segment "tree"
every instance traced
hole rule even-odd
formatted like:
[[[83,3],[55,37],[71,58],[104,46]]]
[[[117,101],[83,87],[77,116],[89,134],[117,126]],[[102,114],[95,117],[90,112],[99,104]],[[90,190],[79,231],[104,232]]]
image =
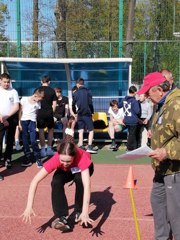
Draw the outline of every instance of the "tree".
[[[33,57],[39,57],[38,41],[39,31],[39,9],[38,4],[39,6],[39,0],[33,0],[33,14],[32,29],[33,41],[32,45],[31,54],[29,54]]]
[[[133,46],[132,40],[133,42],[134,25],[135,9],[136,4],[136,0],[130,0],[129,2],[129,6],[128,21],[127,28],[126,39],[127,43],[126,48],[126,57],[131,57],[132,49],[132,44]]]
[[[8,39],[9,38],[5,37],[5,25],[6,27],[5,21],[6,19],[10,19],[9,18],[7,7],[7,4],[0,3],[0,41],[8,41]],[[7,56],[7,45],[8,47],[7,43],[3,43],[5,44],[1,44],[0,47],[0,56]]]
[[[57,47],[58,55],[59,58],[66,58],[68,57],[66,41],[66,25],[67,7],[67,1],[65,0],[57,0],[56,7],[54,13],[56,20],[56,27],[54,31],[57,43]]]

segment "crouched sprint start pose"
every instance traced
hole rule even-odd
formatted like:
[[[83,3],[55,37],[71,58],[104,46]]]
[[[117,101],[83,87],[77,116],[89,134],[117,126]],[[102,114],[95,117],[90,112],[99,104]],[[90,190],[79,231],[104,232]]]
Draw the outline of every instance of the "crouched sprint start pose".
[[[31,216],[35,214],[33,208],[33,203],[38,183],[50,173],[55,170],[51,184],[52,188],[52,206],[54,214],[57,218],[52,225],[55,229],[60,229],[61,231],[65,231],[70,230],[68,223],[68,205],[67,200],[64,189],[64,185],[69,182],[73,180],[76,186],[75,195],[75,222],[79,222],[85,225],[91,224],[93,220],[89,218],[89,209],[91,189],[91,185],[90,176],[93,174],[94,168],[93,164],[91,160],[90,154],[79,148],[72,142],[63,141],[57,148],[57,153],[50,159],[44,163],[43,167],[35,176],[32,181],[30,185],[26,209],[22,215],[24,221],[27,222],[27,221],[31,222]]]

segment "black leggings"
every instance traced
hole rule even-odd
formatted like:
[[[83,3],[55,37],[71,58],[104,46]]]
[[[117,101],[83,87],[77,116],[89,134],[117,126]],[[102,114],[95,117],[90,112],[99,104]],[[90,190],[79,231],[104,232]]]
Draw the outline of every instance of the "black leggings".
[[[60,169],[57,169],[53,176],[52,183],[51,181],[52,193],[52,206],[54,214],[58,218],[62,216],[68,216],[68,204],[64,188],[65,183],[67,183],[73,180],[74,181],[76,186],[75,195],[75,211],[80,212],[82,211],[83,197],[84,190],[81,175],[81,173],[78,173],[72,174],[71,171],[67,171],[67,172]],[[93,162],[89,167],[89,170],[90,176],[93,174],[94,168]]]

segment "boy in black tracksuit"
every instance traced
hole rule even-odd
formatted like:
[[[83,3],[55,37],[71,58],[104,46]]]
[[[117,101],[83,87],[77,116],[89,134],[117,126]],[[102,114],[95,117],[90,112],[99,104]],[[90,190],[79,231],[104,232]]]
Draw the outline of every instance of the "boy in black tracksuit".
[[[79,132],[79,137],[78,146],[82,148],[83,148],[83,134],[85,129],[87,129],[89,133],[88,136],[88,146],[86,151],[90,153],[97,153],[97,148],[92,145],[94,134],[94,126],[92,118],[92,114],[94,113],[93,103],[92,100],[92,96],[91,91],[84,87],[84,79],[80,78],[75,82],[78,88],[78,89],[73,95],[73,103],[72,105],[77,107],[77,111],[73,106],[73,110],[75,110],[74,114],[78,113],[77,114],[77,120]]]
[[[139,119],[140,114],[141,116],[141,110],[139,102],[137,101],[135,97],[137,90],[138,89],[134,86],[131,86],[129,89],[129,95],[125,97],[119,105],[119,108],[123,107],[124,113],[124,124],[127,126],[128,130],[127,147],[127,151],[131,151],[137,148],[137,130]]]

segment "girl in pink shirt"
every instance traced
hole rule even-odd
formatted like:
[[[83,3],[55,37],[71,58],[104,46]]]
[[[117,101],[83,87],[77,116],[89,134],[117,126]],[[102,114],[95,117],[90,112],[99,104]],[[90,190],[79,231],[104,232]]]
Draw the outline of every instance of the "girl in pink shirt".
[[[52,225],[55,229],[59,229],[62,231],[66,231],[70,230],[68,223],[68,205],[64,189],[64,185],[69,182],[74,181],[76,185],[75,198],[75,223],[80,221],[81,225],[83,224],[87,225],[93,223],[93,220],[89,216],[89,209],[91,189],[90,177],[93,173],[94,168],[91,159],[90,154],[85,151],[81,149],[76,147],[74,143],[70,141],[63,141],[57,148],[57,153],[50,159],[44,163],[43,167],[35,176],[32,181],[30,185],[26,209],[22,215],[24,222],[31,221],[31,215],[35,215],[33,208],[33,203],[38,183],[50,173],[55,170],[51,185],[52,187],[52,206],[54,214],[57,218]]]

